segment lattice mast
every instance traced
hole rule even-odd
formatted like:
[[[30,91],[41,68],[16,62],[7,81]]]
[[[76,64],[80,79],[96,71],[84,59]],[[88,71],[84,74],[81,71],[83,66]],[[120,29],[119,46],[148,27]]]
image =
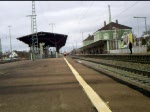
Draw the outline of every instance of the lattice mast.
[[[33,51],[35,54],[39,54],[38,45],[38,39],[37,30],[36,17],[35,5],[35,1],[32,1],[32,41]]]

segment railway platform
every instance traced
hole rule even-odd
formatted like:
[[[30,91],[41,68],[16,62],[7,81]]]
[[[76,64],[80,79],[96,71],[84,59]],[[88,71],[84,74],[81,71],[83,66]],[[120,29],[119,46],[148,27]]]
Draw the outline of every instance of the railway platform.
[[[44,59],[33,61],[27,60],[23,61],[19,61],[11,63],[1,64],[0,67],[0,111],[3,112],[112,112],[150,112],[150,97],[146,96],[140,92],[125,85],[101,73],[81,64],[69,57],[55,58]]]

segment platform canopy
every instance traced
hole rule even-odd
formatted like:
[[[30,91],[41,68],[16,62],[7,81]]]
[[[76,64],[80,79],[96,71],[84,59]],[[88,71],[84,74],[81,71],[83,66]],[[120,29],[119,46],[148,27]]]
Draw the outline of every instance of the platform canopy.
[[[65,45],[67,38],[68,35],[54,33],[48,32],[37,32],[38,38],[38,43],[45,43],[44,47],[45,46],[46,47],[47,46],[52,47],[56,47],[57,52],[59,52],[59,49]],[[29,45],[30,48],[32,44],[32,34],[31,34],[17,38],[19,40],[23,42],[24,42],[24,43]]]

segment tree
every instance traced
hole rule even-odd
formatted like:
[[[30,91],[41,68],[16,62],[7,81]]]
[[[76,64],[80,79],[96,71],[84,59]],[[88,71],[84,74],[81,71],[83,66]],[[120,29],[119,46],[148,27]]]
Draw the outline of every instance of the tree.
[[[0,60],[2,57],[2,52],[0,52]]]

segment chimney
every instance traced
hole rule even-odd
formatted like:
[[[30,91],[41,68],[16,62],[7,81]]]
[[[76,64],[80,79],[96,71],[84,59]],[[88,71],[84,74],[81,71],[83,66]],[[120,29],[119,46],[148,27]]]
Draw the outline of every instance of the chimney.
[[[104,21],[104,26],[106,26],[106,21]]]
[[[116,20],[117,25],[118,24],[118,20]]]

